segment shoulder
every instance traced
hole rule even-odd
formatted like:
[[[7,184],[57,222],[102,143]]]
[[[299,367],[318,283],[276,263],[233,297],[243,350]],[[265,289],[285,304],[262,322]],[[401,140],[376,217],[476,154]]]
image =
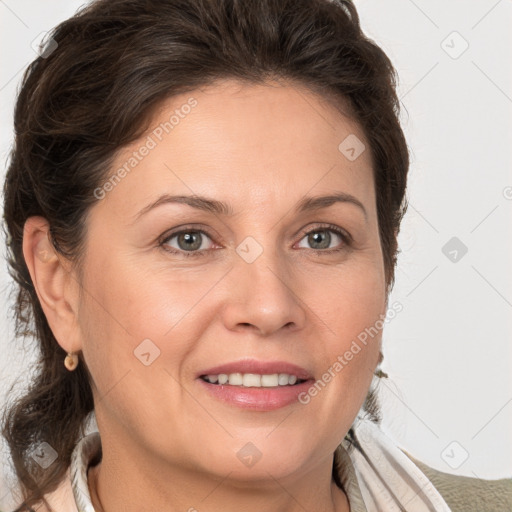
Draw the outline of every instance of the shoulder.
[[[487,480],[476,478],[454,475],[434,469],[417,460],[408,453],[404,452],[419,468],[429,479],[441,495],[453,512],[465,512],[469,510],[477,512],[491,512],[512,510],[512,478],[507,478],[495,480]]]
[[[29,507],[21,505],[13,512],[59,512],[63,511],[70,512],[78,512],[74,498],[68,469],[65,478],[60,483],[55,490],[44,495],[44,497],[50,508],[47,507],[42,500]]]

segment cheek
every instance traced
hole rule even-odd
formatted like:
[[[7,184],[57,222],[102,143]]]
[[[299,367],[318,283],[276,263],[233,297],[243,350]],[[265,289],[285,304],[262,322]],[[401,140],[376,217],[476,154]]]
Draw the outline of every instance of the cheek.
[[[85,360],[91,374],[98,421],[107,421],[122,424],[130,417],[130,429],[156,433],[154,427],[158,419],[174,425],[175,430],[179,428],[161,406],[161,396],[165,396],[178,409],[182,408],[184,398],[180,387],[175,384],[183,368],[183,364],[193,346],[191,339],[199,333],[192,331],[201,327],[193,322],[195,310],[189,311],[197,299],[193,293],[177,283],[171,283],[149,278],[136,269],[117,266],[116,271],[106,274],[109,279],[93,278],[86,285],[89,291],[83,305],[83,314],[79,317],[84,336],[83,351]]]
[[[342,425],[347,430],[362,404],[367,393],[378,361],[385,315],[385,292],[381,273],[376,265],[374,268],[367,266],[363,272],[346,273],[332,281],[328,289],[330,293],[324,293],[322,303],[318,302],[314,309],[319,312],[327,333],[324,339],[323,373],[317,378],[317,382],[303,398],[303,403],[309,402],[317,414],[333,421],[333,425]]]
[[[147,379],[147,363],[154,369],[164,367],[177,377],[182,363],[193,348],[192,340],[201,336],[201,331],[212,319],[205,314],[205,302],[200,300],[208,293],[215,281],[210,277],[206,279],[178,273],[172,275],[149,271],[134,263],[110,258],[105,254],[88,262],[88,277],[84,286],[87,291],[80,316],[80,323],[85,340],[84,355],[99,389],[108,389],[130,370],[132,376]]]
[[[382,271],[378,265],[362,265],[346,272],[342,268],[337,275],[333,274],[324,289],[313,292],[319,299],[317,307],[329,333],[328,339],[335,341],[329,344],[329,350],[331,354],[347,350],[354,339],[364,339],[364,333],[376,325],[382,330],[381,320],[385,314],[385,305],[386,301],[385,286]]]

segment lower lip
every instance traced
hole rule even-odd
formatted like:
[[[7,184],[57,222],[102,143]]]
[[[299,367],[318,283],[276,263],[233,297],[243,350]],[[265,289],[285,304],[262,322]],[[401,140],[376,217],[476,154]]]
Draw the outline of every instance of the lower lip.
[[[199,383],[215,398],[243,409],[248,409],[260,411],[268,411],[278,409],[289,405],[298,401],[298,395],[303,392],[307,391],[314,381],[310,380],[291,386],[267,387],[247,387],[227,385],[222,385],[209,383],[198,377]]]

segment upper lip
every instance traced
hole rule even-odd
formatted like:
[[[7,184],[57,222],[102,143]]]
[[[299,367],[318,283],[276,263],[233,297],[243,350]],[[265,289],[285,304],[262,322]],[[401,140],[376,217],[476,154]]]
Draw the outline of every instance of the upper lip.
[[[306,380],[313,379],[313,376],[305,369],[297,365],[284,361],[264,361],[252,359],[245,359],[234,361],[219,365],[203,370],[197,374],[197,377],[208,375],[213,375],[239,373],[249,373],[265,375],[284,373],[295,376],[302,380]]]

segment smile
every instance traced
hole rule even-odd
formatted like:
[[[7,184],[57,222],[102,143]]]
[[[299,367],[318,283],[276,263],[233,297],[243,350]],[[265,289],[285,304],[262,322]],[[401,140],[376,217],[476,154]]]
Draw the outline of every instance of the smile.
[[[200,377],[207,382],[214,384],[235,386],[252,387],[264,387],[269,388],[285,386],[293,386],[301,383],[305,381],[304,379],[299,379],[296,375],[284,373],[265,374],[245,373],[234,373],[228,374],[222,373],[217,375],[204,375]]]

